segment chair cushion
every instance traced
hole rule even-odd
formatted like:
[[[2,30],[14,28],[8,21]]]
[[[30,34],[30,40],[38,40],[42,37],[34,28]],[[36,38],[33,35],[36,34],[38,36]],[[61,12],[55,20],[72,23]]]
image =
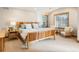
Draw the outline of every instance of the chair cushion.
[[[67,32],[72,32],[73,29],[70,27],[65,27],[64,31]]]
[[[64,31],[61,32],[62,35],[66,35]]]

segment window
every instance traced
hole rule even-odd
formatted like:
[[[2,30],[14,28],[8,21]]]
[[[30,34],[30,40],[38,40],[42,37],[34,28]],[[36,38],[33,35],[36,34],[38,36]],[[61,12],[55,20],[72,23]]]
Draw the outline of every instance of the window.
[[[58,28],[63,28],[68,26],[69,24],[69,13],[62,13],[64,14],[55,15],[55,27]]]
[[[48,16],[47,15],[43,15],[42,18],[43,23],[42,27],[45,27],[43,28],[48,27]]]

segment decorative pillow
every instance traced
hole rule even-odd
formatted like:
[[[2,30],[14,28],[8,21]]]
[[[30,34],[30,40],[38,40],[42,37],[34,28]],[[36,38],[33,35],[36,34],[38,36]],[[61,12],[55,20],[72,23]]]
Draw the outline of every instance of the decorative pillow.
[[[28,29],[32,29],[32,25],[30,24],[25,24],[27,30]]]
[[[34,26],[32,27],[36,29],[39,28],[38,24],[31,24]]]
[[[70,27],[65,27],[65,32],[72,32],[73,29]]]
[[[22,29],[26,29],[26,27],[23,23],[21,26]]]

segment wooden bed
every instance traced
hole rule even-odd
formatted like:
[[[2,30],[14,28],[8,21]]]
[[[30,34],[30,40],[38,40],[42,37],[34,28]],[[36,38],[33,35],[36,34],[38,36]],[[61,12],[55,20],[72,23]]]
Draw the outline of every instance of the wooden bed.
[[[49,38],[54,38],[55,41],[55,30],[49,30],[49,31],[37,32],[32,32],[28,33],[28,34],[25,41],[27,42],[27,46],[29,49],[29,45],[28,45],[31,41],[34,42],[32,41],[37,41]]]
[[[32,31],[30,30],[27,34],[24,40],[27,46],[28,49],[29,47],[30,42],[34,42],[45,39],[49,38],[53,38],[55,41],[55,29],[51,28],[44,28],[44,29],[43,31],[43,27],[41,31],[40,27],[39,29],[36,30],[38,31]],[[21,24],[25,24],[25,21],[24,23],[22,22],[16,22],[18,23],[17,26],[20,26]],[[38,23],[36,22],[26,22],[27,24],[31,23],[30,24],[34,23]]]

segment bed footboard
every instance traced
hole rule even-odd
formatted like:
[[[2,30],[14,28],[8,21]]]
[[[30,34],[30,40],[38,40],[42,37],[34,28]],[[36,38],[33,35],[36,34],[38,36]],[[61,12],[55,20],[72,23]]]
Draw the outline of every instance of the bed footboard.
[[[55,30],[50,30],[48,31],[36,32],[32,32],[28,33],[26,40],[27,48],[29,48],[29,43],[32,41],[40,40],[41,39],[45,39],[51,37],[53,37],[55,41]]]

